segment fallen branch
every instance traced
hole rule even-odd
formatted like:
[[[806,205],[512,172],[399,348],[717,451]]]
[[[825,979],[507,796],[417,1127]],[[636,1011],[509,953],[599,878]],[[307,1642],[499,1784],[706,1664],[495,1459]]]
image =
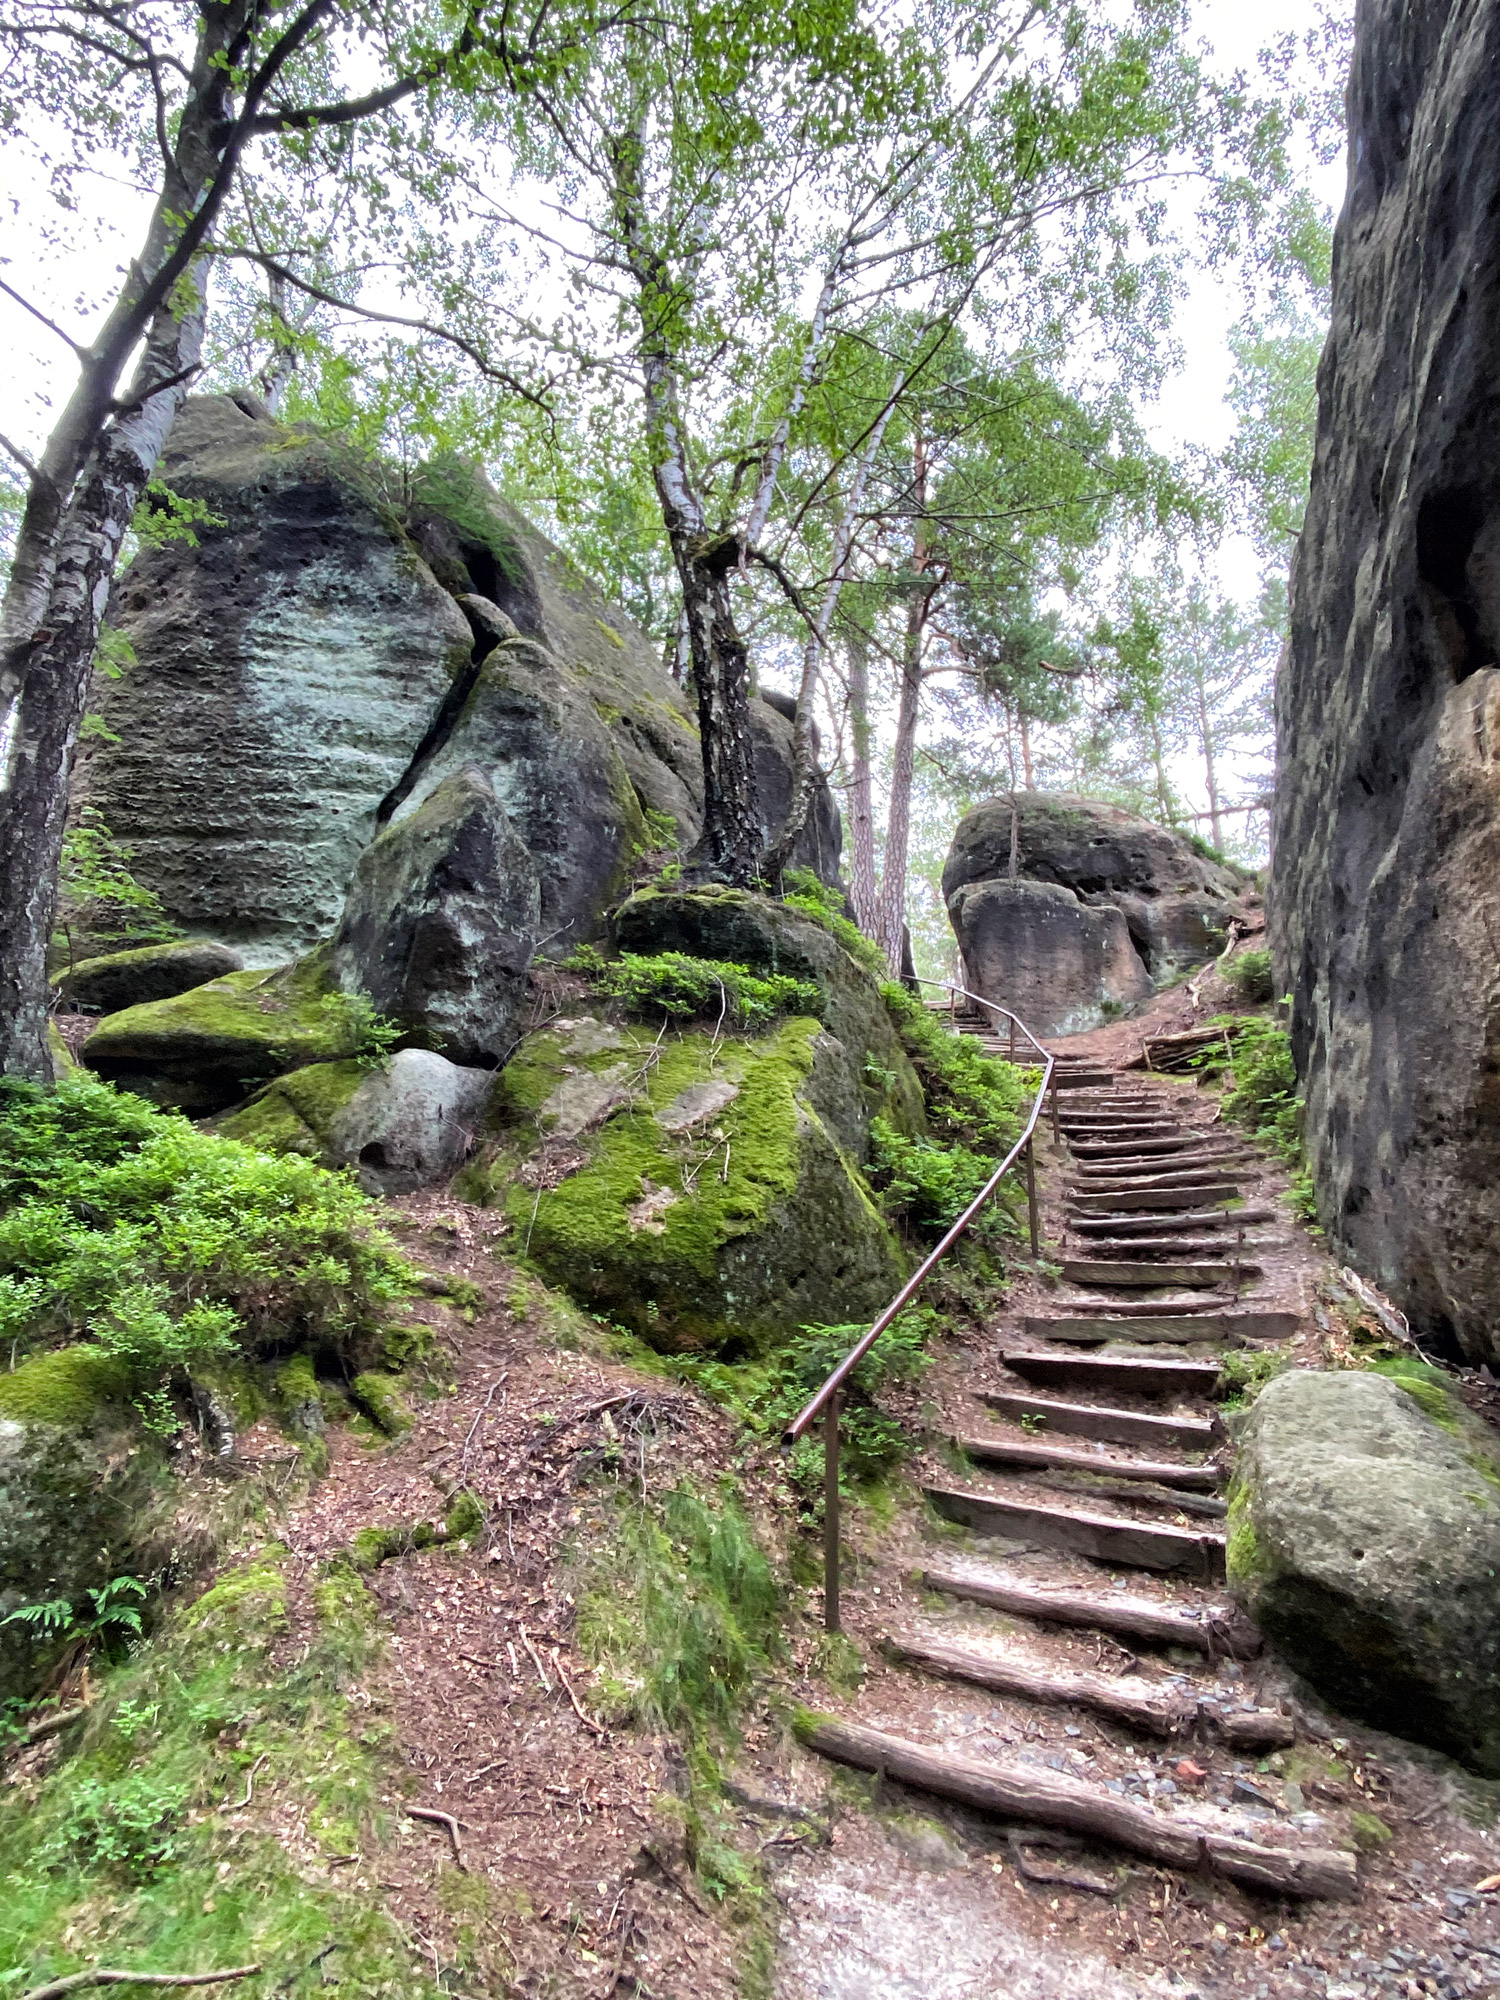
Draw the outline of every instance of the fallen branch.
[[[55,2000],[60,1996],[90,1987],[130,1984],[159,1987],[190,1987],[239,1980],[259,1973],[263,1968],[258,1963],[201,1973],[155,1973],[99,1968],[70,1975],[29,1990],[20,1996],[20,2000]]]
[[[544,1692],[550,1695],[552,1689],[547,1677],[541,1657],[522,1623],[519,1627],[519,1633],[524,1647],[535,1665]]]
[[[27,1747],[51,1737],[85,1716],[93,1706],[91,1701],[70,1708],[56,1711],[27,1726],[15,1743],[7,1747]]]
[[[267,1762],[269,1753],[263,1753],[255,1760],[248,1773],[245,1793],[243,1798],[234,1803],[226,1802],[217,1809],[221,1813],[243,1810],[249,1806],[253,1797],[254,1779],[261,1766]]]
[[[461,1854],[458,1823],[452,1815],[438,1809],[415,1807],[407,1807],[408,1816],[416,1820],[434,1823],[443,1826],[447,1832],[452,1848],[456,1866],[463,1872],[468,1872]]]
[[[558,1648],[554,1647],[552,1651],[552,1664],[578,1718],[592,1734],[601,1739],[605,1737],[606,1731],[585,1712],[560,1661]]]
[[[1050,1770],[960,1758],[828,1716],[808,1718],[797,1730],[807,1746],[837,1760],[1006,1817],[1064,1826],[1185,1870],[1205,1869],[1269,1894],[1309,1898],[1351,1898],[1358,1892],[1357,1866],[1353,1855],[1330,1849],[1282,1850],[1204,1830]]]

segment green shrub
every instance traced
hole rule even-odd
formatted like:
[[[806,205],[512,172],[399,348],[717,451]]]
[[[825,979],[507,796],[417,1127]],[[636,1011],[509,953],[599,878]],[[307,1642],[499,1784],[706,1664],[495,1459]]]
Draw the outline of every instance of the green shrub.
[[[1241,953],[1228,961],[1224,968],[1224,976],[1248,1004],[1267,1004],[1274,998],[1274,979],[1271,955],[1268,949],[1257,949]]]
[[[584,1554],[578,1606],[578,1633],[582,1648],[607,1677],[615,1706],[646,1727],[665,1728],[692,1742],[727,1731],[743,1695],[779,1649],[780,1591],[741,1504],[726,1482],[715,1497],[683,1481],[654,1503],[620,1499],[619,1518]]]
[[[786,905],[809,917],[836,938],[854,961],[883,981],[890,971],[882,951],[846,914],[842,892],[826,885],[810,867],[800,867],[786,870],[782,879],[787,887],[782,899]]]
[[[1228,1079],[1224,1107],[1230,1116],[1249,1128],[1293,1173],[1288,1197],[1295,1212],[1310,1227],[1317,1226],[1313,1188],[1303,1151],[1303,1106],[1287,1031],[1268,1017],[1215,1016],[1207,1025],[1223,1030],[1223,1038],[1196,1054],[1192,1063],[1205,1080]]]
[[[180,1826],[188,1795],[188,1786],[158,1783],[147,1773],[132,1773],[111,1781],[94,1777],[82,1778],[75,1787],[68,1811],[52,1835],[38,1849],[36,1859],[44,1869],[66,1859],[83,1868],[101,1868],[132,1883],[148,1883],[178,1852]]]
[[[884,1118],[875,1117],[870,1126],[871,1157],[868,1174],[887,1215],[919,1234],[936,1237],[953,1224],[981,1191],[999,1163],[960,1144],[946,1145],[924,1137],[907,1138]],[[983,1227],[990,1219],[981,1215],[976,1226]],[[997,1217],[1004,1213],[991,1205],[990,1215]]]
[[[923,1084],[931,1128],[969,1146],[1003,1156],[1019,1135],[1036,1089],[1037,1072],[984,1055],[974,1038],[953,1033],[924,1004],[896,982],[882,985],[884,1002]]]
[[[59,876],[56,947],[71,957],[79,939],[87,939],[87,954],[172,941],[182,933],[167,917],[157,895],[136,880],[130,869],[133,848],[115,838],[95,808],[84,806],[64,839]]]
[[[414,1274],[376,1224],[376,1208],[351,1181],[295,1156],[272,1155],[211,1134],[78,1071],[49,1091],[0,1078],[0,1314],[11,1341],[25,1349],[83,1338],[123,1365],[134,1388],[147,1396],[200,1363],[285,1345],[325,1346],[351,1358],[377,1343],[388,1305],[414,1290]]]
[[[565,969],[584,975],[599,995],[621,1001],[631,1013],[661,1012],[669,1019],[718,1018],[721,1014],[727,1026],[757,1028],[784,1014],[818,1015],[822,998],[816,985],[779,974],[757,975],[741,964],[698,958],[682,952],[667,952],[651,956],[628,953],[607,960],[596,948],[585,945],[564,961]]]

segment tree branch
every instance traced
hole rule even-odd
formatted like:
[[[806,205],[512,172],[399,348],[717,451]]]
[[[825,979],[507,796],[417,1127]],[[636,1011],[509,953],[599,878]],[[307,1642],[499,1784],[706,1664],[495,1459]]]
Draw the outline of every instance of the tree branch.
[[[0,289],[58,338],[70,347],[81,363],[91,359],[90,350],[72,337],[6,281],[0,278]]]
[[[160,1987],[192,1987],[237,1980],[257,1974],[263,1968],[257,1964],[193,1974],[168,1974],[97,1968],[72,1974],[32,1989],[20,1996],[20,2000],[58,2000],[61,1996],[90,1987],[113,1985],[136,1985]]]
[[[27,473],[33,480],[39,476],[38,468],[35,463],[25,452],[2,433],[0,433],[0,445]]]

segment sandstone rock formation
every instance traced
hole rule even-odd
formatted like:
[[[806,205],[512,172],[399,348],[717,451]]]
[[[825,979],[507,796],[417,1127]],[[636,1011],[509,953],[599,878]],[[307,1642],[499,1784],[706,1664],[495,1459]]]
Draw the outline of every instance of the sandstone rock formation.
[[[1307,1090],[1306,1134],[1322,1219],[1334,1246],[1396,1297],[1421,1332],[1454,1338],[1471,1358],[1500,1358],[1500,964],[1494,943],[1500,876],[1500,168],[1494,143],[1500,16],[1481,0],[1457,0],[1420,10],[1372,0],[1360,9],[1350,90],[1349,190],[1335,240],[1331,330],[1319,372],[1320,408],[1311,493],[1293,583],[1290,634],[1277,692],[1278,765],[1270,917],[1280,985],[1293,991],[1293,1041]]]
[[[64,1000],[78,1010],[105,1014],[170,997],[244,967],[239,953],[207,940],[144,946],[83,961],[68,969],[58,981]]]
[[[1273,1380],[1258,1396],[1243,1431],[1230,1512],[1229,1577],[1236,1594],[1287,1660],[1339,1708],[1387,1730],[1441,1749],[1489,1777],[1500,1776],[1500,1454],[1494,1435],[1435,1381],[1418,1377],[1407,1386],[1375,1373],[1293,1370]]]
[[[1020,793],[990,799],[968,812],[956,830],[941,882],[972,990],[1013,1009],[1036,1033],[1078,1033],[1101,1023],[1104,1007],[1121,1008],[1222,950],[1244,876],[1199,854],[1189,839],[1112,805],[1068,795]]]
[[[134,851],[134,871],[186,933],[216,937],[257,966],[283,961],[329,934],[360,855],[380,827],[414,811],[434,785],[471,762],[481,769],[539,867],[544,949],[558,956],[599,931],[604,907],[624,890],[635,855],[664,841],[687,853],[701,833],[701,764],[693,710],[643,634],[467,465],[431,464],[406,480],[324,436],[287,428],[217,397],[190,399],[172,432],[160,473],[171,489],[209,507],[195,549],[177,541],[143,551],[123,577],[109,616],[136,656],[120,679],[99,678],[92,702],[120,741],[87,744],[74,789]],[[770,820],[790,789],[790,724],[765,703],[754,703],[755,754]],[[839,817],[824,786],[797,857],[836,880]]]
[[[461,1064],[499,1065],[513,1046],[539,930],[540,898],[536,863],[512,825],[483,772],[470,765],[439,782],[412,813],[386,828],[362,854],[331,949],[333,976],[346,993],[366,995],[378,1011],[397,1021],[411,1041]]]

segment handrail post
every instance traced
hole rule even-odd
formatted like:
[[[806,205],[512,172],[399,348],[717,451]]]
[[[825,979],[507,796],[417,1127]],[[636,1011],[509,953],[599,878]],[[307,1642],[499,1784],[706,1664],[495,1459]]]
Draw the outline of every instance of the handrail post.
[[[1010,1022],[1009,1033],[1009,1052],[1008,1059],[1014,1064],[1016,1053],[1016,1017],[1011,1013],[1008,1017]]]
[[[1050,1076],[1050,1094],[1054,1147],[1060,1146],[1059,1074],[1055,1065]]]
[[[840,1448],[839,1411],[843,1392],[837,1390],[829,1399],[824,1415],[825,1489],[824,1560],[825,1564],[824,1613],[825,1630],[831,1633],[840,1632],[840,1547],[839,1452]]]
[[[1040,1255],[1040,1230],[1034,1148],[1034,1136],[1028,1138],[1026,1146],[1026,1164],[1031,1252],[1034,1259]]]

